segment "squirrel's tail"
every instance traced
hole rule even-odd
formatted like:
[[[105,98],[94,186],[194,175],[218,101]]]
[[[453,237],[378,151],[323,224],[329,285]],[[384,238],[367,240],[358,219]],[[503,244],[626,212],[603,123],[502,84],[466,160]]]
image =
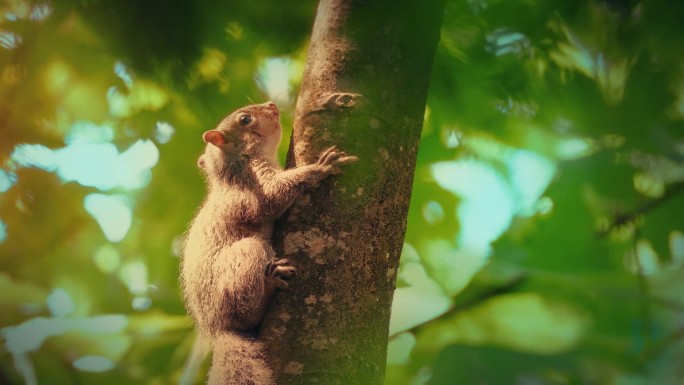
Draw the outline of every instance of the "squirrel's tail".
[[[262,343],[254,339],[246,338],[234,333],[227,332],[214,338],[211,342],[213,349],[212,365],[209,372],[208,385],[272,385],[274,381],[272,371],[268,365],[265,349]]]

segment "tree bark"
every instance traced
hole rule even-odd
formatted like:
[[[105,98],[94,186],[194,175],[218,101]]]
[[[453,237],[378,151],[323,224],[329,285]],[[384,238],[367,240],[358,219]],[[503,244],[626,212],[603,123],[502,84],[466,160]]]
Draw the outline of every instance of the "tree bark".
[[[344,167],[344,175],[331,177],[300,198],[277,225],[273,242],[278,257],[291,259],[298,270],[289,290],[278,295],[261,329],[261,338],[267,343],[278,384],[372,385],[384,383],[389,318],[400,252],[402,248],[417,151],[423,120],[429,79],[439,36],[444,0],[408,1],[321,0],[315,21],[303,80],[297,104],[293,134],[288,159],[288,167],[315,162],[323,149],[335,145],[361,159],[356,163]]]

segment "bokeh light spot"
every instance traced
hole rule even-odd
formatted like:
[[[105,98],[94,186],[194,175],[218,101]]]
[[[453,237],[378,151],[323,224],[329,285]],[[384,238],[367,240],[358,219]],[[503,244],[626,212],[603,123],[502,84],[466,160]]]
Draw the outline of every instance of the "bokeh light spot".
[[[430,224],[434,225],[440,223],[444,219],[445,213],[443,208],[438,202],[434,201],[429,201],[424,204],[422,211],[424,219]]]
[[[589,155],[596,151],[596,146],[591,140],[580,138],[571,138],[569,139],[561,139],[555,146],[554,151],[556,156],[561,159],[567,160],[578,159]]]
[[[404,365],[410,362],[410,353],[416,343],[416,339],[412,332],[404,332],[390,339],[388,346],[387,357],[387,363],[391,365]]]
[[[292,60],[288,58],[272,57],[264,60],[258,71],[257,78],[257,82],[260,88],[266,92],[271,100],[277,103],[289,103],[291,99],[291,88],[290,79],[293,71],[292,66]]]
[[[644,239],[640,239],[637,243],[636,254],[637,252],[638,272],[645,275],[654,274],[660,270],[660,263],[657,255],[651,244],[648,240]]]
[[[10,157],[10,167],[16,168],[23,167],[34,167],[43,169],[47,171],[51,171],[55,170],[58,164],[58,160],[56,154],[50,149],[45,146],[36,144],[18,144],[15,148]]]
[[[156,123],[155,130],[155,138],[158,143],[163,144],[168,143],[172,137],[175,132],[175,128],[167,122],[162,122],[160,121]]]
[[[126,150],[120,154],[112,143],[90,143],[89,140],[105,140],[110,137],[109,128],[84,125],[72,132],[70,139],[72,143],[61,149],[53,150],[39,144],[23,144],[17,145],[10,158],[10,167],[16,168],[23,167],[34,167],[49,171],[55,171],[64,182],[74,181],[82,185],[95,187],[101,190],[107,190],[119,187],[134,189],[145,187],[149,183],[151,176],[150,169],[156,165],[159,159],[159,151],[151,140],[139,140]]]
[[[669,238],[669,242],[671,255],[671,259],[672,267],[678,267],[684,265],[684,233],[680,231],[671,231]]]
[[[129,261],[120,268],[118,275],[120,279],[126,286],[132,294],[139,295],[146,294],[148,287],[148,273],[147,266],[141,261]]]
[[[56,288],[49,294],[46,300],[47,306],[51,314],[56,317],[62,317],[66,316],[70,314],[74,311],[75,307],[74,303],[69,293],[64,290],[60,288]]]
[[[479,250],[488,250],[490,242],[494,240],[508,228],[513,215],[515,204],[510,188],[502,177],[486,164],[473,160],[439,162],[432,165],[432,173],[438,185],[463,199],[457,209],[457,215],[462,229],[459,235],[459,244],[463,247]]]
[[[0,221],[0,243],[4,242],[6,240],[7,236],[7,228],[5,223],[1,220]]]
[[[152,305],[152,300],[148,297],[136,297],[132,299],[132,308],[137,311],[144,311],[150,309]]]
[[[97,250],[93,256],[94,261],[98,269],[104,273],[111,273],[116,270],[119,266],[121,261],[121,257],[118,251],[112,244],[107,244],[102,246]]]
[[[65,142],[68,144],[95,143],[104,143],[111,142],[114,137],[114,131],[110,125],[98,125],[88,121],[80,121],[72,124],[68,133],[65,138]]]
[[[114,368],[115,366],[114,362],[110,359],[105,357],[99,356],[83,356],[73,361],[73,366],[77,369],[88,372],[102,372],[110,370]]]
[[[14,49],[18,47],[22,41],[21,36],[13,32],[6,32],[2,31],[0,34],[0,46],[6,49],[10,50]]]
[[[119,242],[125,237],[130,227],[132,220],[132,205],[129,199],[122,195],[89,194],[84,200],[84,205],[87,212],[92,215],[100,226],[106,238],[112,242]]]
[[[16,183],[17,178],[16,174],[0,169],[0,193],[8,191],[11,187],[13,185]]]
[[[133,83],[133,79],[124,63],[117,61],[114,66],[114,72],[124,83],[128,88],[132,87]]]
[[[33,5],[29,19],[35,21],[40,21],[44,20],[51,15],[53,10],[51,5],[47,3],[40,4]]]

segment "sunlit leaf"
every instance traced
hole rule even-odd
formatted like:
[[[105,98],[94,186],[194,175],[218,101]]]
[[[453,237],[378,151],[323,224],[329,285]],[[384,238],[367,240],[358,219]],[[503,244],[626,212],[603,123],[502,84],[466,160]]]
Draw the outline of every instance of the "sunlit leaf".
[[[387,361],[388,365],[398,365],[407,364],[409,361],[409,355],[416,342],[414,335],[409,332],[404,332],[390,339],[388,350]]]
[[[84,200],[84,206],[87,212],[93,216],[101,228],[108,240],[112,242],[119,242],[125,237],[131,225],[132,217],[132,205],[130,201],[126,196],[121,195],[89,194]]]
[[[636,173],[634,176],[634,187],[636,191],[648,197],[653,198],[658,198],[662,196],[665,192],[665,183],[659,178],[653,175],[645,173]]]
[[[588,318],[583,312],[565,303],[554,301],[534,293],[520,293],[498,296],[464,312],[460,312],[432,323],[417,335],[418,349],[435,351],[452,344],[483,345],[493,345],[511,348],[519,351],[546,354],[552,354],[566,351],[576,346],[585,334],[588,324]]]
[[[420,324],[436,318],[447,311],[451,306],[451,300],[444,293],[438,284],[429,277],[420,263],[414,262],[402,263],[398,278],[407,283],[406,287],[400,287],[395,290],[389,329],[390,335],[394,335]]]
[[[480,250],[469,250],[466,248],[456,248],[455,244],[443,239],[432,239],[424,244],[420,249],[424,251],[421,253],[422,259],[431,277],[437,282],[447,295],[454,296],[469,283],[470,279],[483,267],[487,260],[487,255]]]
[[[434,178],[441,187],[455,194],[463,199],[457,210],[457,215],[461,224],[462,231],[459,236],[459,244],[466,248],[478,250],[487,249],[490,242],[500,236],[510,224],[512,217],[515,203],[509,186],[499,173],[483,162],[472,160],[464,160],[452,162],[440,162],[432,165],[431,170]]]
[[[219,50],[211,48],[205,48],[202,56],[196,64],[189,78],[189,83],[191,87],[195,87],[203,83],[207,83],[217,81],[221,83],[223,89],[227,90],[228,85],[227,80],[223,72],[227,63],[227,58],[225,54]]]

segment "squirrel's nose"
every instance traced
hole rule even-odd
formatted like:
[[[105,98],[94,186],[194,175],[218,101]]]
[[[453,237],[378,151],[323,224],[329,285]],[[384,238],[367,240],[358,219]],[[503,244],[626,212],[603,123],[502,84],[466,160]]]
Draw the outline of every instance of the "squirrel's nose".
[[[265,103],[264,102],[263,106],[268,109],[276,116],[277,116],[279,115],[279,111],[276,105],[273,101],[269,101]]]

